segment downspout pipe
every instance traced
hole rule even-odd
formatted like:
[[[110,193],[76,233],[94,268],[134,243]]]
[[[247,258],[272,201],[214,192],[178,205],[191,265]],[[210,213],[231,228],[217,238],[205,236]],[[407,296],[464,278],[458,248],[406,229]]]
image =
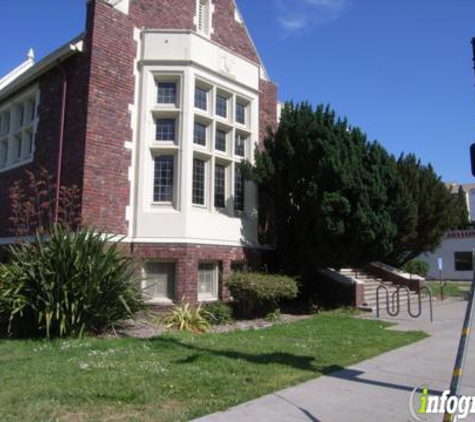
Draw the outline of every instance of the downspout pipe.
[[[472,44],[473,56],[474,68],[474,72],[475,70],[475,37],[473,38],[472,39]]]
[[[60,62],[58,62],[58,69],[60,70],[62,77],[62,100],[61,105],[60,128],[59,138],[58,153],[57,165],[56,184],[55,201],[54,218],[54,224],[57,225],[59,220],[59,208],[60,192],[62,180],[62,169],[63,161],[64,141],[65,125],[66,113],[66,103],[68,91],[68,83],[67,74],[64,68]]]

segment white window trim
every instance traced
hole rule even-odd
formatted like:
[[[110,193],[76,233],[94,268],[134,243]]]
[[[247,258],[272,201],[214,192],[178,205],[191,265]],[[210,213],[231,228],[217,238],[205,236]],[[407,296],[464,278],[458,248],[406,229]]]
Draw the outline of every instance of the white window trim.
[[[195,152],[193,155],[193,162],[195,158],[196,159],[203,161],[205,166],[204,173],[204,204],[198,204],[193,202],[193,175],[194,177],[193,169],[193,165],[191,172],[191,179],[192,183],[191,188],[191,203],[194,208],[198,209],[205,210],[209,208],[210,200],[210,194],[213,189],[210,189],[211,183],[211,178],[210,171],[212,167],[211,163],[211,159],[209,156]]]
[[[252,211],[254,204],[249,192],[249,183],[245,188],[244,211],[236,211],[230,200],[234,194],[234,171],[230,171],[230,175],[226,181],[226,208],[218,208],[214,206],[214,169],[216,161],[223,163],[229,168],[234,169],[235,165],[246,159],[252,159],[255,148],[255,139],[258,135],[257,128],[258,116],[253,116],[253,111],[258,110],[258,98],[252,96],[235,87],[199,72],[193,73],[194,81],[194,87],[198,86],[208,90],[208,105],[207,112],[194,107],[194,119],[199,122],[206,123],[211,130],[207,137],[207,146],[202,146],[192,142],[193,157],[200,158],[211,164],[206,171],[206,205],[193,204],[191,191],[190,202],[193,208],[197,210],[206,210],[212,213],[224,214],[234,218],[242,218],[247,211]],[[216,114],[216,100],[218,93],[228,98],[228,118],[224,119]],[[215,149],[215,140],[217,127],[227,132],[226,153]],[[235,155],[235,142],[236,134],[242,135],[245,140],[244,156]],[[238,123],[235,118],[237,101],[245,106],[245,124]]]
[[[214,32],[213,22],[214,8],[214,3],[210,0],[196,0],[196,9],[195,13],[194,21],[196,28],[197,33],[205,37],[206,38],[210,39]],[[207,28],[201,29],[199,25],[200,13],[200,7],[205,1],[207,9]]]
[[[178,271],[177,262],[172,260],[147,260],[142,269],[142,277],[141,286],[142,292],[146,287],[146,279],[147,275],[146,266],[148,263],[169,264],[173,264],[175,268],[175,275],[174,273],[175,281],[174,279],[175,284],[174,288],[175,288],[175,295],[176,297],[177,279],[178,275]],[[172,304],[177,298],[159,297],[158,296],[145,300],[145,304]]]
[[[213,272],[214,282],[213,287],[213,291],[208,294],[199,293],[199,285],[198,288],[198,302],[211,302],[219,300],[219,266],[218,262],[200,262],[198,265],[198,283],[200,283],[200,268],[199,268],[201,264],[208,265],[214,265]]]
[[[36,149],[36,141],[37,129],[39,121],[39,114],[38,112],[40,100],[40,92],[37,86],[35,86],[18,95],[8,102],[0,106],[0,116],[8,110],[10,114],[9,132],[4,136],[0,136],[0,142],[7,141],[8,153],[7,158],[7,163],[4,167],[0,167],[0,174],[25,165],[29,164],[33,162]],[[24,106],[27,101],[34,98],[35,102],[35,118],[27,124],[24,123],[21,127],[14,130],[13,122],[15,117],[14,107],[22,102]],[[22,143],[22,149],[21,158],[18,160],[13,159],[14,153],[14,138],[20,134],[21,135]],[[26,157],[25,148],[25,134],[28,132],[32,133],[32,144],[31,153]]]
[[[178,162],[177,149],[155,149],[151,151],[151,166],[152,170],[151,179],[152,179],[150,193],[150,202],[154,207],[171,208],[177,209],[177,199],[179,191],[177,180],[178,180]],[[173,156],[173,196],[172,201],[154,201],[154,189],[155,167],[155,157],[159,157],[162,156]]]

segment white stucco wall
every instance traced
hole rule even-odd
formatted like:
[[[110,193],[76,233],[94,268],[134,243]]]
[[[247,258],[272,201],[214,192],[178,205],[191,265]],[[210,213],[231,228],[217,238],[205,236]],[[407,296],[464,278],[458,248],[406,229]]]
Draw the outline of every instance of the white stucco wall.
[[[459,237],[455,238],[446,238],[438,249],[433,253],[427,253],[418,257],[430,265],[430,270],[428,278],[439,279],[438,258],[443,258],[443,275],[446,280],[472,280],[473,275],[472,271],[455,271],[455,265],[454,252],[471,252],[475,247],[475,237]]]

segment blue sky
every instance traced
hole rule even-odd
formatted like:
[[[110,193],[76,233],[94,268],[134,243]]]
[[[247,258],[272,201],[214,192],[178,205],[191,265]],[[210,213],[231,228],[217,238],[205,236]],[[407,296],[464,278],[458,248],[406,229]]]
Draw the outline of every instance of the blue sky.
[[[391,153],[414,152],[425,162],[431,162],[446,181],[469,182],[473,180],[469,166],[468,147],[475,139],[475,78],[472,68],[471,37],[475,36],[475,0],[237,0],[271,77],[279,84],[281,100],[308,101],[316,104],[329,102],[339,115],[347,116],[351,124],[359,126],[373,139],[380,141]],[[0,19],[0,75],[5,74],[23,60],[29,47],[33,47],[39,58],[84,30],[85,0],[24,0],[4,2]]]

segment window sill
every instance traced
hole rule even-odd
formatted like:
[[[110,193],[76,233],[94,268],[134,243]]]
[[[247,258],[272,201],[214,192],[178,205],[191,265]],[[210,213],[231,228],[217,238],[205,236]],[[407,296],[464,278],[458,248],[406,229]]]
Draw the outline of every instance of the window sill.
[[[210,303],[217,302],[219,299],[217,297],[211,296],[200,296],[199,294],[198,298],[198,302],[203,303]]]
[[[157,105],[153,106],[152,110],[152,114],[169,113],[167,114],[174,115],[178,114],[181,112],[181,108],[171,104],[169,105],[164,104],[162,105]]]
[[[20,161],[7,165],[9,166],[1,167],[0,170],[0,174],[28,164],[30,164],[33,162],[33,158],[31,156],[30,158]]]
[[[179,150],[179,146],[177,145],[175,141],[154,141],[151,145],[150,147],[151,149],[162,148],[173,150]]]
[[[145,299],[145,304],[148,305],[172,305],[174,304],[174,300],[173,299],[165,298],[152,298],[154,299],[146,300]]]

